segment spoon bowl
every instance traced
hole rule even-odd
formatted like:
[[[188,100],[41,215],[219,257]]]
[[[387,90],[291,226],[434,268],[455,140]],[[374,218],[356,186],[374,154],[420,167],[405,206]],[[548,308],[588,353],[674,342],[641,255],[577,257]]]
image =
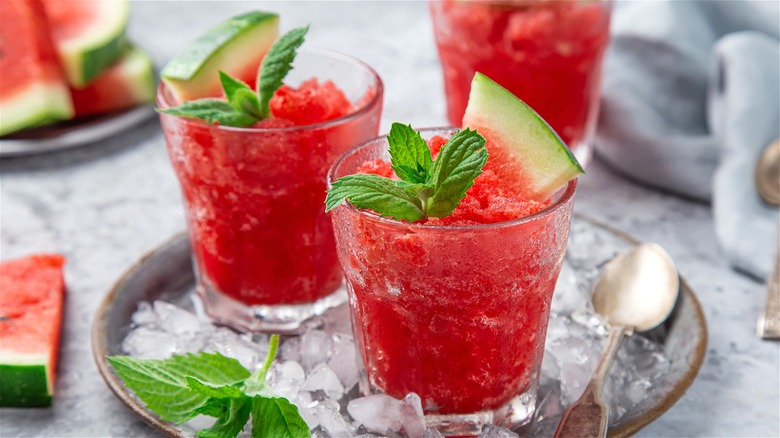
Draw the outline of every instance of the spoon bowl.
[[[640,332],[651,330],[666,320],[673,308],[679,292],[679,275],[672,259],[661,246],[653,243],[644,243],[627,252],[620,254],[606,265],[594,286],[592,301],[595,311],[605,318],[609,324],[633,328]]]

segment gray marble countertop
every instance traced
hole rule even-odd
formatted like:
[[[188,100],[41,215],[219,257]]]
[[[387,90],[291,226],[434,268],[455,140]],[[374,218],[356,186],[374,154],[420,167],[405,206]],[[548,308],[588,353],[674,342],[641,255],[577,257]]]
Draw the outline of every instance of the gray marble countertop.
[[[0,178],[0,240],[3,260],[45,250],[67,255],[66,278],[68,286],[56,395],[52,409],[0,409],[0,436],[58,436],[99,437],[153,436],[157,433],[124,407],[102,381],[92,360],[89,334],[93,315],[107,291],[129,265],[185,227],[178,186],[170,166],[158,121],[154,119],[108,140],[67,151],[2,160]],[[718,436],[747,437],[780,436],[780,343],[758,340],[755,322],[764,301],[766,286],[732,271],[717,248],[710,207],[643,188],[594,161],[581,181],[575,209],[645,240],[656,241],[667,249],[702,302],[709,325],[709,343],[706,359],[695,382],[678,403],[638,434],[642,436]],[[418,2],[295,2],[273,3],[183,2],[135,2],[131,8],[130,38],[150,52],[158,66],[163,65],[176,51],[219,20],[254,7],[281,12],[282,29],[313,23],[306,45],[336,50],[361,58],[377,70],[386,84],[381,132],[387,132],[392,121],[404,121],[417,127],[446,125],[443,88],[426,3]]]

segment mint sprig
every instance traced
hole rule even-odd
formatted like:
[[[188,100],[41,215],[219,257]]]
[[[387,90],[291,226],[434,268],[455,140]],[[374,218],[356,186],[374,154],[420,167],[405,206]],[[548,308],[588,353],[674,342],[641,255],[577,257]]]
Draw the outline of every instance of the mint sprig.
[[[263,59],[261,66],[259,79],[257,88],[260,100],[261,116],[266,119],[270,114],[270,110],[269,105],[271,98],[275,92],[282,84],[283,79],[292,68],[291,64],[297,54],[297,49],[301,46],[304,41],[305,36],[309,29],[308,24],[306,27],[294,29],[284,35],[271,47],[269,51]]]
[[[394,123],[388,136],[389,148],[392,166],[400,180],[395,180],[377,175],[365,174],[348,175],[333,182],[325,200],[327,212],[346,201],[359,208],[370,209],[383,216],[410,222],[418,221],[430,217],[445,217],[451,214],[465,196],[466,191],[473,185],[476,177],[480,175],[488,157],[484,138],[474,130],[466,129],[455,133],[442,148],[436,160],[432,160],[431,152],[422,136],[409,125]]]
[[[248,85],[220,70],[220,81],[227,100],[212,98],[206,98],[185,102],[181,106],[158,110],[161,112],[177,116],[200,119],[212,124],[236,127],[248,127],[265,118],[270,117],[270,101],[274,94],[281,86],[286,75],[292,68],[292,64],[297,54],[297,49],[303,44],[309,26],[289,31],[274,43],[264,58],[258,73],[257,86],[257,94]]]
[[[309,436],[309,428],[294,405],[285,399],[271,395],[265,381],[265,377],[275,356],[279,340],[278,335],[272,335],[270,342],[270,349],[263,366],[253,375],[236,360],[217,353],[208,353],[177,355],[165,360],[145,360],[124,356],[107,357],[117,374],[153,412],[157,413],[161,419],[179,424],[202,414],[218,418],[212,427],[197,432],[199,438],[235,438],[252,417],[252,437],[257,438],[269,436],[288,437]]]

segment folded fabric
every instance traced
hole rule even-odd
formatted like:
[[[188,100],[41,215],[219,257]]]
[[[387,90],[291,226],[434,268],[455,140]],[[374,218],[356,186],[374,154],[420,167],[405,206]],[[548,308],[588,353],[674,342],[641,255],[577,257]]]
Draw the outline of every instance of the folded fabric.
[[[763,149],[780,134],[780,2],[756,1],[671,1],[616,2],[613,18],[613,38],[604,71],[602,107],[596,142],[597,156],[631,178],[651,186],[687,197],[712,202],[717,236],[728,260],[737,269],[762,279],[769,275],[778,239],[778,210],[762,203],[754,185],[754,168]]]

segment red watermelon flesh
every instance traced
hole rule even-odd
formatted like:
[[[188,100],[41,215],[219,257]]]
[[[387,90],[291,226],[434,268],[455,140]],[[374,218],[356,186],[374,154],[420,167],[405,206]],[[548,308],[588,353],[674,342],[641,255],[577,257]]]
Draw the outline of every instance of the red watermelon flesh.
[[[151,60],[146,53],[135,47],[129,47],[121,58],[82,89],[71,88],[71,94],[75,111],[76,117],[80,117],[110,112],[125,109],[143,103],[151,102],[154,97],[154,83],[153,66]]]
[[[63,276],[64,257],[56,254],[39,254],[0,263],[0,406],[49,406],[54,390],[54,384],[59,345],[65,286]]]
[[[47,30],[46,16],[43,5],[39,0],[2,0],[0,11],[0,76],[2,83],[0,90],[0,136],[17,130],[54,120],[62,120],[70,118],[73,114],[64,74],[60,66],[58,56]]]

